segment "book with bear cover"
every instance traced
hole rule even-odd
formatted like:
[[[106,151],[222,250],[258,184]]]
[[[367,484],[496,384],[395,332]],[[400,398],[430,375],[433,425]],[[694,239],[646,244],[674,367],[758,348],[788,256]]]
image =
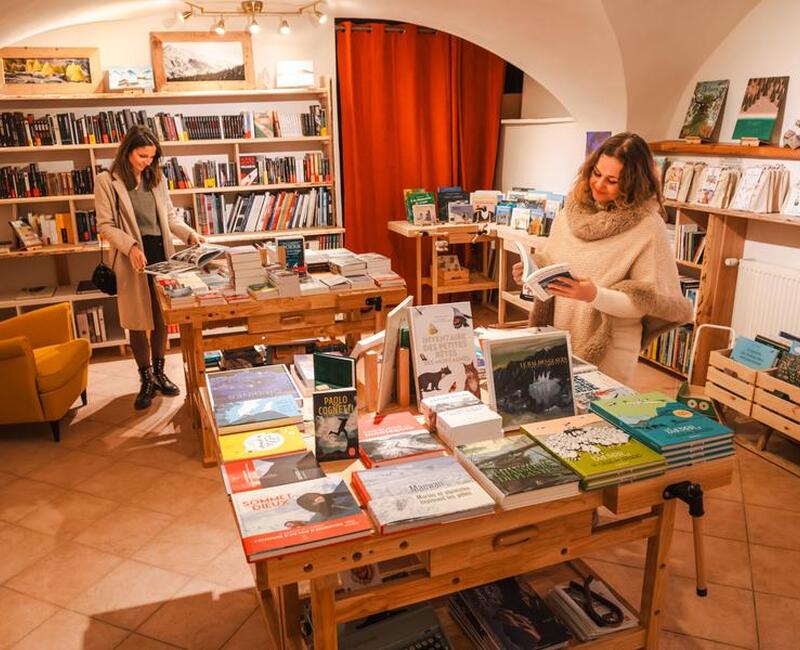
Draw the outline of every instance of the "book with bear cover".
[[[491,406],[503,417],[503,431],[516,429],[523,424],[575,415],[569,334],[563,331],[527,332],[514,337],[490,338],[484,340],[484,350],[487,367],[487,379]]]
[[[479,377],[474,345],[473,319],[470,302],[452,303],[409,307],[412,355],[416,390],[417,404],[429,396],[466,390],[480,398]]]
[[[295,483],[232,494],[231,498],[242,538],[242,542],[248,561],[279,555],[355,538],[370,534],[372,529],[369,519],[362,511],[344,481],[338,478],[325,477]]]
[[[340,389],[321,392],[315,392],[313,396],[313,413],[315,432],[315,452],[317,461],[322,462],[347,459],[352,460],[359,456],[357,398],[356,389]]]
[[[247,459],[221,464],[221,472],[228,494],[281,485],[307,480],[326,476],[312,453],[305,451],[281,456]]]

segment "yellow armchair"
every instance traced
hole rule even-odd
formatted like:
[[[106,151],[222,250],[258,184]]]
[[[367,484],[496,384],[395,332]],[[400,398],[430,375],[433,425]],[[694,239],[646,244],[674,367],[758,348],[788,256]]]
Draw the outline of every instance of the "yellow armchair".
[[[71,303],[58,303],[0,322],[0,424],[8,424],[49,421],[55,442],[60,440],[59,422],[79,395],[83,404],[87,403],[86,391],[88,376],[88,366],[91,350],[89,341],[74,336],[72,308]]]

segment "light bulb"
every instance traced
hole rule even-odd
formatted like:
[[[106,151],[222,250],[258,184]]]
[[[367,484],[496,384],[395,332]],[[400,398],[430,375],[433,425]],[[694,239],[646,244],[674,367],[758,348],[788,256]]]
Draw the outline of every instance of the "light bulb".
[[[254,35],[260,33],[261,29],[260,25],[259,25],[253,16],[249,25],[248,24],[248,29],[249,33]]]
[[[226,31],[224,20],[222,16],[220,16],[219,20],[214,28],[214,30],[218,35],[223,36]]]
[[[287,35],[290,34],[291,30],[289,25],[286,19],[282,19],[279,28],[279,33],[283,35]]]
[[[177,16],[179,21],[183,23],[193,16],[193,11],[194,10],[190,9],[182,12],[177,12]]]
[[[319,24],[322,25],[326,23],[328,19],[328,15],[318,10],[314,10],[314,15]]]

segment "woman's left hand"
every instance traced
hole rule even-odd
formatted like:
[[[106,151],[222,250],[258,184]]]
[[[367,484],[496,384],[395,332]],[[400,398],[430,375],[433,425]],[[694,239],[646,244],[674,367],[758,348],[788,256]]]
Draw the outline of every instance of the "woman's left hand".
[[[195,232],[194,232],[189,236],[188,245],[202,244],[206,242],[206,238],[203,236]]]
[[[591,302],[596,298],[598,291],[596,284],[589,277],[578,277],[573,279],[563,277],[547,285],[547,290],[554,295],[573,299],[586,302]]]

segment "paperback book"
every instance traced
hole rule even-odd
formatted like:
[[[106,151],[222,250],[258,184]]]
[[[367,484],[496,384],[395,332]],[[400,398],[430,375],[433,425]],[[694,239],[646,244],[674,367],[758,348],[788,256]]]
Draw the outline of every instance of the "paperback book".
[[[221,471],[228,494],[275,486],[324,477],[325,475],[312,453],[307,451],[285,455],[241,460],[222,464]]]
[[[467,391],[458,391],[458,392],[436,395],[424,398],[419,404],[420,413],[422,414],[429,429],[434,431],[438,429],[438,414],[447,411],[473,406],[477,406],[482,404],[479,398],[472,393]]]
[[[170,256],[166,261],[152,264],[145,266],[144,272],[155,275],[169,275],[176,274],[195,269],[200,269],[214,259],[226,252],[224,247],[201,244],[195,244],[179,251]]]
[[[232,494],[231,498],[235,511],[245,553],[249,561],[280,555],[356,538],[370,534],[372,530],[369,520],[351,494],[345,482],[337,478],[325,477],[291,484]]]
[[[502,417],[504,431],[516,429],[523,424],[575,415],[569,334],[563,331],[554,330],[523,334],[516,337],[492,338],[485,339],[484,346],[487,368],[487,379],[491,405]]]
[[[520,297],[527,300],[537,299],[545,302],[554,296],[548,289],[550,283],[557,282],[561,278],[574,279],[568,263],[561,263],[539,268],[526,248],[519,242],[515,243],[523,265],[523,288]]]
[[[767,370],[775,366],[779,354],[779,350],[772,346],[740,336],[736,339],[730,355],[731,360],[736,361],[748,367],[759,370]]]
[[[576,495],[579,491],[578,476],[549,453],[537,442],[527,435],[519,434],[498,439],[457,446],[456,453],[457,458],[502,508],[509,509]]]
[[[445,454],[445,447],[431,435],[427,428],[421,425],[411,413],[407,411],[385,415],[364,415],[359,418],[358,428],[361,460],[368,468],[388,465],[411,460],[417,460]]]
[[[377,412],[382,413],[396,397],[396,373],[395,369],[397,352],[400,344],[400,327],[408,327],[409,309],[413,302],[413,296],[408,296],[387,314],[385,326],[382,353],[382,362],[380,366],[380,377],[378,385],[378,395]]]
[[[626,606],[600,579],[592,578],[586,584],[573,581],[555,586],[549,595],[548,602],[561,619],[581,641],[589,641],[610,634],[634,627],[638,624],[638,619]],[[587,614],[587,606],[602,620],[610,618],[617,624],[600,626],[595,619]],[[587,603],[587,590],[592,594],[592,603]]]
[[[296,426],[285,426],[237,433],[219,437],[219,443],[222,459],[224,463],[245,459],[281,456],[305,451],[306,447],[300,429]]]
[[[359,453],[358,418],[355,389],[340,389],[313,393],[313,413],[315,432],[315,450],[317,461],[322,462],[347,459],[351,460],[356,458]]]

